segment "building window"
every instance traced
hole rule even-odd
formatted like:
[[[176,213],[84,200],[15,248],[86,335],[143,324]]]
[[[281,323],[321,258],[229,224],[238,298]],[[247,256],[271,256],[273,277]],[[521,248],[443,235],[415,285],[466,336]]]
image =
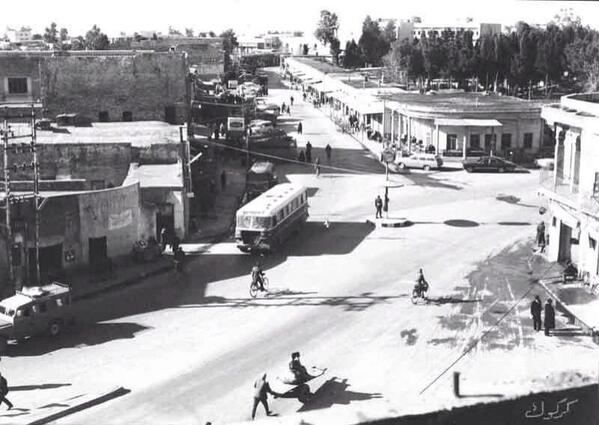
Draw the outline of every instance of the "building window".
[[[103,111],[99,112],[99,121],[102,122],[108,122],[109,120],[109,112],[107,111]]]
[[[447,134],[446,145],[446,149],[449,150],[456,150],[457,148],[457,135],[455,134]]]
[[[531,149],[533,144],[533,133],[524,133],[524,148],[527,149]]]
[[[480,149],[480,135],[478,134],[471,134],[470,137],[470,148],[475,149]]]
[[[501,137],[501,148],[503,149],[507,149],[511,148],[511,137],[512,137],[511,133],[503,133]]]
[[[489,151],[492,149],[494,149],[494,144],[495,134],[485,134],[484,137],[485,148],[488,152]]]
[[[124,111],[122,114],[122,121],[127,122],[129,122],[133,121],[132,112],[130,111]]]
[[[27,77],[12,77],[14,78],[8,77],[8,94],[28,94],[29,92],[28,85],[28,81]]]

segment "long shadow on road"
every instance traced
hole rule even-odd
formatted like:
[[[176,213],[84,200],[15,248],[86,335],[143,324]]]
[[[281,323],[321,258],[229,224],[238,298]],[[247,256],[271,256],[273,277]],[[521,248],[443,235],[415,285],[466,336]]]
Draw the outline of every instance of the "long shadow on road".
[[[327,408],[337,405],[348,405],[353,402],[370,400],[383,398],[380,393],[367,393],[348,390],[351,385],[347,383],[347,379],[341,379],[337,377],[333,377],[327,381],[312,395],[311,399],[297,411],[302,412]]]

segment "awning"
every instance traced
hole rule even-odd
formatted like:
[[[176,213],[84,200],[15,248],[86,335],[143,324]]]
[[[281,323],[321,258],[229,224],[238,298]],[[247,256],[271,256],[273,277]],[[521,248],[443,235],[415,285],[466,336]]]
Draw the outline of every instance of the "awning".
[[[302,82],[310,84],[313,84],[322,82],[323,81],[319,78],[310,77],[303,79]]]
[[[434,124],[441,126],[456,126],[479,127],[501,127],[502,125],[500,122],[494,119],[456,119],[444,118],[435,119]]]
[[[381,114],[384,112],[384,102],[375,101],[370,103],[364,102],[358,103],[352,106],[352,108],[362,115]]]
[[[328,93],[332,93],[334,90],[327,86],[326,83],[319,81],[320,82],[315,82],[309,85],[312,87],[312,88],[320,93],[324,94]]]

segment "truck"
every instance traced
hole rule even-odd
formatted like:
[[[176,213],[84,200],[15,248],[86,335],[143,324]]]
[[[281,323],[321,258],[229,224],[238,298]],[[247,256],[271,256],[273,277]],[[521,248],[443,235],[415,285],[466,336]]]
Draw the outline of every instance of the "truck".
[[[24,288],[13,295],[0,301],[0,351],[4,351],[11,340],[22,341],[28,337],[36,336],[44,333],[52,337],[58,336],[66,325],[73,321],[71,291],[70,286],[57,282],[53,282],[42,286]]]
[[[273,163],[268,161],[258,161],[253,164],[246,174],[246,186],[245,190],[246,194],[246,201],[249,201],[255,198],[277,184],[277,178],[275,174],[275,168]]]

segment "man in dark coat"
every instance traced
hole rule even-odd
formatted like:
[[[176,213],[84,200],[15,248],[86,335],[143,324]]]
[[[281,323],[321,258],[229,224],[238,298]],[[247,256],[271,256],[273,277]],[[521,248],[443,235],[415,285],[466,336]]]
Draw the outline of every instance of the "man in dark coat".
[[[7,381],[0,373],[0,404],[4,403],[8,406],[8,410],[12,409],[13,405],[6,397],[9,391],[8,388]]]
[[[300,121],[297,126],[297,132],[298,134],[302,134],[303,128],[302,122]]]
[[[548,299],[545,305],[545,314],[544,318],[545,330],[545,335],[549,336],[550,329],[551,330],[555,329],[555,312],[554,308],[552,304],[552,299]]]
[[[380,195],[377,195],[376,199],[375,197],[375,202],[376,214],[375,218],[382,218],[382,211],[383,203],[381,198]]]
[[[254,399],[252,411],[252,421],[255,417],[255,415],[258,404],[260,403],[264,406],[267,416],[269,416],[273,413],[269,410],[268,402],[267,401],[268,393],[272,394],[273,396],[277,396],[278,394],[272,391],[268,382],[266,372],[261,377],[256,380],[254,384]]]
[[[541,253],[544,252],[546,243],[545,232],[545,225],[543,221],[541,221],[538,225],[536,231],[536,239],[537,245],[540,250]]]
[[[305,147],[306,155],[306,162],[312,163],[312,158],[311,154],[312,146],[310,142],[308,141],[306,144],[306,149]]]
[[[533,329],[536,331],[540,331],[542,326],[541,314],[543,309],[542,304],[540,298],[537,294],[531,304],[530,309],[533,321]]]

